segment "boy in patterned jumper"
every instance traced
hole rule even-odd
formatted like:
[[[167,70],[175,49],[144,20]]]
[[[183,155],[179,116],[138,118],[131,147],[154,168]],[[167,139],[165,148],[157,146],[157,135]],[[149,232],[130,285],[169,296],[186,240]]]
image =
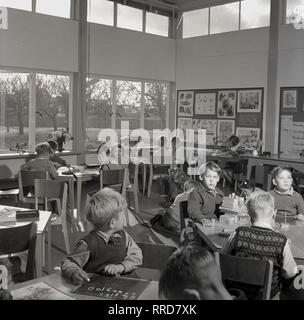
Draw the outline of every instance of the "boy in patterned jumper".
[[[252,227],[239,227],[230,237],[226,245],[223,249],[223,253],[253,259],[265,259],[273,261],[273,272],[271,298],[281,290],[281,281],[282,277],[288,279],[293,278],[297,273],[297,266],[290,249],[289,244],[285,235],[281,234],[273,229],[275,222],[276,212],[273,198],[270,193],[262,191],[258,191],[251,194],[247,202],[247,206],[248,212],[251,218]],[[237,286],[244,291],[249,299],[256,299],[260,298],[259,293],[259,288],[252,286],[241,286]],[[236,288],[236,283],[232,285]]]
[[[87,209],[87,220],[93,224],[95,228],[77,244],[76,249],[73,254],[64,259],[61,266],[62,275],[72,280],[76,284],[81,284],[90,280],[88,273],[99,273],[111,275],[116,275],[130,272],[134,270],[137,266],[142,264],[142,253],[140,249],[131,237],[123,228],[125,225],[125,216],[127,209],[127,204],[123,197],[117,192],[109,188],[104,188],[92,196]]]

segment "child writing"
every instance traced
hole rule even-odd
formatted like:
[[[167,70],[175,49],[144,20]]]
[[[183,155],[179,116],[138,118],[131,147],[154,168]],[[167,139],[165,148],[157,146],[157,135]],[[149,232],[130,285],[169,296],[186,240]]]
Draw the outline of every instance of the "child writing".
[[[282,277],[288,279],[294,277],[297,273],[297,266],[290,249],[286,236],[274,230],[276,213],[274,200],[270,193],[263,191],[257,191],[251,194],[247,202],[248,213],[251,218],[252,226],[248,227],[240,227],[230,236],[226,245],[223,249],[223,253],[246,258],[257,259],[265,259],[273,261],[273,271],[271,297],[275,295],[280,291],[282,282]],[[255,286],[241,286],[240,288],[244,290],[249,300],[259,298],[259,288]]]
[[[287,167],[280,166],[275,168],[272,172],[272,181],[275,187],[270,193],[274,197],[277,210],[279,214],[286,214],[287,217],[293,217],[299,220],[304,221],[304,201],[301,195],[293,189],[292,184],[293,180],[291,170]]]
[[[22,166],[22,170],[41,171],[46,171],[52,179],[56,179],[58,176],[58,174],[56,170],[52,161],[50,161],[50,157],[52,156],[53,152],[50,146],[47,142],[42,142],[44,143],[37,144],[35,148],[36,154],[37,152],[36,158],[29,161],[29,162]]]
[[[57,142],[53,140],[48,140],[50,141],[47,141],[50,146],[52,150],[52,154],[50,158],[50,159],[54,164],[55,167],[58,168],[62,166],[67,166],[67,165],[66,161],[59,157],[55,152],[56,152],[58,148],[58,144]]]
[[[138,266],[142,264],[142,252],[128,233],[123,230],[125,223],[125,216],[127,209],[127,204],[123,197],[117,192],[109,188],[104,188],[92,196],[86,210],[87,214],[87,220],[94,226],[94,230],[77,243],[74,253],[63,260],[61,265],[62,275],[72,280],[77,285],[90,280],[88,273],[101,273],[111,275],[116,275],[130,272]]]
[[[216,187],[220,179],[221,169],[218,165],[212,162],[208,162],[202,169],[203,172],[200,177],[201,182],[198,186],[197,190],[192,191],[189,196],[188,203],[188,211],[190,218],[196,222],[200,222],[203,226],[211,226],[211,220],[216,219],[219,214],[219,206],[223,200],[224,194]]]

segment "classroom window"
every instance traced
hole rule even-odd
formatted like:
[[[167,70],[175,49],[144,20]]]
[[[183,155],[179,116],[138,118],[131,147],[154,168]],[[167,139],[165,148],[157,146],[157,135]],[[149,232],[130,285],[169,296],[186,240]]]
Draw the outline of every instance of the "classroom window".
[[[160,15],[148,12],[146,14],[146,32],[149,33],[158,35],[168,37],[169,23],[169,18],[165,16]]]
[[[304,0],[286,0],[286,22],[287,24],[291,23],[300,22],[304,23]]]
[[[48,15],[56,16],[66,18],[70,18],[70,7],[71,5],[70,0],[36,0],[36,12]]]
[[[18,150],[18,145],[22,144],[24,149],[28,149],[29,143],[29,97],[30,77],[29,73],[17,73],[5,71],[0,71],[0,153],[6,153],[9,149]]]
[[[86,85],[87,118],[86,141],[86,149],[96,149],[99,145],[98,136],[100,129],[105,128],[111,128],[112,101],[112,80],[93,78],[87,78]]]
[[[107,25],[113,26],[114,24],[114,3],[110,1],[104,0],[88,0],[87,17],[87,21],[90,22]]]
[[[117,26],[121,28],[131,29],[132,30],[139,31],[143,31],[143,11],[138,9],[119,4],[117,4]]]
[[[32,9],[32,0],[0,0],[0,6],[5,7],[17,9],[28,11],[31,11]]]
[[[162,129],[162,130],[166,128],[166,122],[167,98],[168,94],[167,90],[167,86],[165,83],[155,82],[146,82],[145,85],[145,102],[144,121],[145,121],[144,125],[145,129],[151,131],[154,129]]]
[[[235,31],[239,29],[239,2],[232,2],[234,3],[229,3],[224,5],[216,6],[210,8],[210,34],[222,33],[225,32]]]
[[[36,131],[35,129],[36,136],[36,144],[56,137],[56,132],[63,130],[68,131],[70,126],[69,121],[69,96],[70,92],[69,85],[70,80],[68,76],[44,74],[36,74]],[[72,149],[71,141],[66,141],[63,149]]]
[[[244,0],[246,1],[241,1],[241,29],[248,29],[261,27],[265,27],[270,25],[270,0]]]
[[[192,11],[184,12],[183,15],[183,38],[187,38],[192,37],[207,35],[208,33],[208,29],[209,9],[207,8],[203,9],[201,9]]]

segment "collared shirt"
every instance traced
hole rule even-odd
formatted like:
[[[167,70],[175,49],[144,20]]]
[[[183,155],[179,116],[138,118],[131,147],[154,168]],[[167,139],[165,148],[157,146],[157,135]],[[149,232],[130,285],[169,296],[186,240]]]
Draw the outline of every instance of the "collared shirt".
[[[87,244],[84,240],[80,240],[76,246],[74,253],[63,260],[61,265],[62,275],[68,278],[71,278],[74,272],[82,269],[86,265],[88,261],[90,256],[90,252]],[[125,273],[130,272],[138,266],[142,264],[142,254],[141,250],[137,245],[129,234],[125,231],[126,237],[126,243],[127,253],[124,259],[121,263],[125,269]],[[105,243],[108,243],[110,237],[121,237],[118,233],[111,234],[103,232],[98,230],[97,233],[100,237],[104,239]]]
[[[283,250],[283,267],[282,265],[283,272],[282,276],[285,278],[291,278],[295,276],[297,274],[298,270],[297,265],[293,257],[288,240],[285,245],[284,249]],[[227,254],[231,254],[231,252],[234,246],[235,237],[237,232],[233,232],[230,236],[226,244],[222,250],[222,253]],[[270,223],[256,221],[253,225],[254,226],[268,229],[273,230],[273,229]]]

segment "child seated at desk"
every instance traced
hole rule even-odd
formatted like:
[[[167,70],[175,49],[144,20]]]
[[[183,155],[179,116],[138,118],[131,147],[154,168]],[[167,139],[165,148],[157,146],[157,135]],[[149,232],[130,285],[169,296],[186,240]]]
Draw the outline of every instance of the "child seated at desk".
[[[283,216],[286,214],[287,217],[293,217],[299,220],[304,221],[304,201],[301,195],[293,189],[292,184],[293,180],[291,170],[287,167],[280,166],[275,168],[272,172],[272,181],[274,185],[274,189],[270,191],[271,195],[274,197],[276,206],[278,213]]]
[[[262,191],[257,191],[251,194],[247,202],[248,213],[251,217],[252,227],[240,227],[229,237],[228,241],[223,249],[223,253],[246,258],[257,259],[265,259],[273,261],[273,271],[271,297],[274,297],[281,289],[282,277],[287,279],[292,278],[297,274],[297,266],[290,249],[286,236],[274,230],[276,213],[274,199],[269,192]],[[259,298],[259,289],[255,286],[249,286],[233,284],[233,286],[237,286],[244,291],[249,299],[255,299]]]
[[[47,141],[50,146],[52,150],[52,154],[50,158],[50,162],[51,160],[54,164],[55,168],[58,168],[62,166],[67,166],[67,165],[66,161],[61,158],[57,155],[56,156],[56,152],[58,148],[58,144],[57,142],[53,140],[48,140],[50,141]]]
[[[50,161],[50,157],[52,156],[53,152],[50,146],[47,142],[36,144],[35,151],[37,153],[36,158],[31,160],[20,168],[23,170],[40,171],[45,171],[49,173],[50,178],[55,179],[59,176],[56,170],[52,161]]]
[[[202,173],[200,177],[201,182],[198,186],[197,190],[192,191],[189,196],[188,203],[188,209],[189,217],[195,221],[200,223],[205,226],[211,226],[211,220],[216,218],[220,215],[219,207],[223,200],[224,195],[223,192],[216,187],[220,179],[221,169],[218,165],[212,162],[206,162],[208,163],[201,168]]]
[[[90,280],[88,273],[101,273],[111,275],[117,275],[133,271],[136,267],[142,264],[142,254],[141,250],[127,232],[122,229],[126,226],[125,215],[127,211],[127,204],[123,197],[117,192],[109,188],[105,188],[93,195],[86,210],[87,214],[87,220],[94,226],[94,230],[77,243],[74,253],[63,260],[61,265],[62,275],[72,280],[76,285]]]
[[[245,300],[246,298],[241,291],[236,290],[232,293],[238,293],[237,297],[233,297],[225,288],[223,284],[220,269],[212,254],[204,248],[190,244],[179,249],[172,254],[168,261],[167,265],[162,274],[159,283],[159,297],[163,300],[232,300],[236,298],[240,300]]]

